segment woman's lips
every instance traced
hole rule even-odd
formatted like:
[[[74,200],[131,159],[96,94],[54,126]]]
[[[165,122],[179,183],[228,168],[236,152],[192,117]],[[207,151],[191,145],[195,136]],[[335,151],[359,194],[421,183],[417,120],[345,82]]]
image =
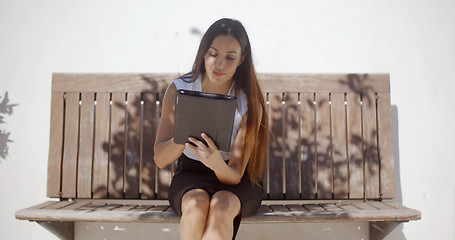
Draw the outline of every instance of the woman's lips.
[[[213,69],[212,73],[216,76],[219,77],[225,75],[225,73],[217,71],[214,71]]]

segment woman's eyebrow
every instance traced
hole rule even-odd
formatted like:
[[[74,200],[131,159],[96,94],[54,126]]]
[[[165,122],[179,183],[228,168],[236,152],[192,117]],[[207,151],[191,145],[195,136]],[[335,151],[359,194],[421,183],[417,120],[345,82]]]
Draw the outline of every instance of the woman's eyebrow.
[[[233,50],[232,51],[228,51],[228,53],[233,53],[238,54],[237,51]],[[215,50],[216,51],[220,51],[218,49],[212,46],[210,48]]]

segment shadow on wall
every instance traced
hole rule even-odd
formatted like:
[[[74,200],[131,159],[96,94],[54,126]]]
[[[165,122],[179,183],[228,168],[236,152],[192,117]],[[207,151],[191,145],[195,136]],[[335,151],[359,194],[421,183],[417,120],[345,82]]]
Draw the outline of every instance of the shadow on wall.
[[[392,105],[392,123],[393,143],[394,149],[395,171],[395,177],[396,175],[395,181],[396,191],[395,200],[401,204],[403,204],[402,197],[401,181],[400,170],[399,139],[398,126],[398,108],[396,105]],[[407,240],[403,232],[404,224],[401,224],[393,230],[387,237],[386,239],[401,240]]]
[[[2,159],[6,160],[8,156],[8,142],[13,142],[11,141],[13,140],[9,139],[10,133],[0,128],[0,164]],[[8,92],[5,92],[2,102],[0,104],[0,124],[4,124],[5,123],[3,120],[5,115],[12,115],[13,113],[13,107],[17,106],[19,104],[9,104]]]

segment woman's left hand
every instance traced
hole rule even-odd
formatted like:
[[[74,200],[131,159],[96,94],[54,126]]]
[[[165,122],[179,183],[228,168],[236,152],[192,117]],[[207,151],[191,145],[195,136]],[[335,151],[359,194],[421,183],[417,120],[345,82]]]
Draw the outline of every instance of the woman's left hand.
[[[202,132],[201,137],[206,141],[207,145],[195,138],[190,137],[188,140],[192,143],[196,145],[197,147],[189,143],[184,144],[191,149],[203,164],[214,171],[219,168],[221,164],[225,164],[223,159],[219,150],[210,137]]]

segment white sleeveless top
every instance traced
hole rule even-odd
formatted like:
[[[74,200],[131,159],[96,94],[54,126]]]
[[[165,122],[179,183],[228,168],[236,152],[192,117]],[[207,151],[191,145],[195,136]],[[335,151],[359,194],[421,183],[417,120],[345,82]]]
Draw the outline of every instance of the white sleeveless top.
[[[224,160],[229,160],[234,144],[237,135],[240,128],[240,123],[243,117],[247,111],[248,107],[246,94],[242,91],[240,91],[239,96],[236,96],[238,100],[237,101],[237,106],[234,119],[234,124],[232,132],[230,150],[229,152],[221,151],[220,152]],[[176,86],[177,90],[183,90],[202,91],[201,79],[201,75],[195,80],[196,81],[189,83],[180,78],[173,81]],[[198,157],[192,152],[193,151],[186,146],[183,152],[188,158],[199,161]],[[234,81],[227,95],[235,96],[234,89]]]

